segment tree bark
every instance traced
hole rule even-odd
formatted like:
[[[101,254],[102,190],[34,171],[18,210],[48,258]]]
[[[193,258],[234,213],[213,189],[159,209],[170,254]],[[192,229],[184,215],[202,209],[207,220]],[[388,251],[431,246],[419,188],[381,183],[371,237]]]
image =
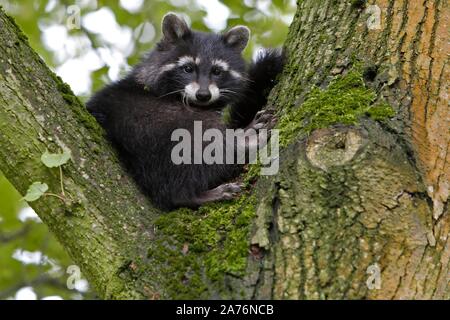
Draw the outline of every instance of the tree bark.
[[[268,109],[277,113],[284,148],[280,155],[280,172],[274,176],[261,176],[250,190],[234,202],[207,206],[195,212],[184,208],[166,215],[151,207],[122,170],[113,151],[103,139],[101,130],[66,86],[61,83],[30,48],[17,26],[4,13],[0,12],[0,169],[22,194],[34,180],[46,182],[52,191],[59,188],[59,172],[41,165],[40,156],[46,150],[71,149],[72,162],[63,166],[65,190],[74,200],[67,204],[55,198],[44,197],[31,204],[81,269],[102,298],[131,298],[368,299],[449,299],[450,217],[448,213],[449,149],[449,118],[446,85],[448,78],[448,5],[446,1],[379,0],[365,1],[302,0],[299,5],[285,45],[290,58],[279,82],[269,98]],[[390,120],[376,121],[364,116],[356,124],[316,126],[312,132],[305,130],[312,115],[297,117],[311,100],[312,86],[326,90],[339,78],[356,71],[365,79],[364,87],[374,93],[373,101],[390,105],[397,113]]]
[[[29,46],[26,38],[10,17],[0,10],[0,169],[21,194],[25,194],[29,185],[38,180],[49,185],[49,191],[55,193],[59,191],[60,180],[58,170],[45,167],[40,160],[42,154],[47,150],[59,153],[63,147],[72,151],[72,161],[63,167],[64,185],[67,194],[76,200],[67,205],[55,197],[44,197],[30,204],[44,222],[56,236],[99,294],[104,297],[141,297],[141,293],[136,293],[131,281],[120,275],[120,270],[126,265],[137,249],[138,238],[145,239],[147,232],[144,226],[149,226],[156,211],[152,209],[123,172],[112,150],[105,141],[99,128],[67,86],[51,72],[40,58]]]

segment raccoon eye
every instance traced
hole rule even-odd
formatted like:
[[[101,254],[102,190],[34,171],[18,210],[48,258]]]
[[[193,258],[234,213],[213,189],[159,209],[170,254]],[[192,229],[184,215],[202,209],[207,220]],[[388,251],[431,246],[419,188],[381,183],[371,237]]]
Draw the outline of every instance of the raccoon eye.
[[[183,68],[186,73],[192,73],[194,70],[192,66],[188,65],[185,65],[187,66],[183,66],[185,67]]]
[[[217,67],[213,67],[211,72],[212,72],[213,75],[218,76],[222,73],[222,70],[221,69]]]

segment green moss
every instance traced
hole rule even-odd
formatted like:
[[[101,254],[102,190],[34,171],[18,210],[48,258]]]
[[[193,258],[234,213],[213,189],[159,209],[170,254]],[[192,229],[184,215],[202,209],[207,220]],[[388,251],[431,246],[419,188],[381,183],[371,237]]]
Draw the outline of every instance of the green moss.
[[[2,6],[0,4],[0,10],[7,18],[10,22],[16,29],[16,31],[15,29],[18,38],[28,44],[28,38],[23,32],[13,17],[5,13],[5,12]]]
[[[158,231],[164,234],[164,240],[157,241],[148,252],[148,259],[155,259],[165,266],[160,280],[164,282],[164,287],[170,297],[184,298],[201,297],[202,292],[206,292],[206,283],[210,282],[214,284],[220,283],[226,273],[236,276],[241,276],[245,270],[247,261],[249,246],[249,234],[250,224],[255,213],[255,197],[243,195],[234,201],[217,203],[204,206],[195,211],[183,208],[160,216],[155,223]]]
[[[293,110],[290,110],[281,116],[277,128],[280,129],[280,146],[285,147],[301,132],[308,133],[316,129],[328,127],[337,123],[348,125],[356,124],[362,116],[368,115],[375,120],[381,120],[394,115],[394,110],[387,103],[382,103],[372,106],[376,98],[376,93],[371,89],[366,87],[361,73],[357,71],[353,70],[345,75],[339,76],[332,81],[326,89],[321,89],[314,86],[303,104]]]
[[[84,105],[79,99],[73,92],[69,85],[64,82],[61,78],[53,73],[54,72],[49,71],[49,73],[56,84],[57,88],[64,100],[69,106],[77,115],[79,119],[84,125],[86,127],[92,130],[100,131],[99,126],[96,121],[95,118],[90,115],[85,109]]]
[[[305,80],[309,80],[307,81],[311,80],[316,73],[315,71],[312,71],[308,72],[305,78],[307,79]]]
[[[375,104],[368,109],[367,114],[373,119],[378,121],[382,121],[386,119],[386,118],[390,118],[394,116],[395,115],[395,111],[392,106],[387,103],[383,102],[381,103]]]
[[[34,55],[37,61],[42,65],[43,69],[48,71],[48,73],[54,81],[56,85],[58,90],[61,94],[63,98],[69,106],[73,107],[72,109],[76,111],[82,121],[86,126],[91,128],[98,127],[95,123],[95,119],[89,116],[87,112],[84,112],[84,106],[80,101],[75,95],[68,84],[64,83],[64,81],[52,71],[48,69],[47,65],[45,63],[37,53],[30,49],[30,54]],[[6,17],[15,28],[14,30],[18,37],[25,45],[30,46],[27,36],[22,32],[20,27],[17,24],[14,18],[9,15],[5,14]],[[0,10],[4,13],[3,9],[0,5]]]
[[[253,184],[258,177],[261,169],[261,163],[258,161],[257,163],[249,165],[248,170],[245,174],[243,178],[244,183],[246,187],[248,187]]]

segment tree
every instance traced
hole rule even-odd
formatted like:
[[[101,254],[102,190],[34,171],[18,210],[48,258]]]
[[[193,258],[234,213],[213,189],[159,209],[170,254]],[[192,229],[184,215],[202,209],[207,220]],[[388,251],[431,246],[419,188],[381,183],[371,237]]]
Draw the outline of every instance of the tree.
[[[428,1],[416,6],[408,2],[374,0],[370,6],[363,1],[319,1],[305,0],[300,2],[286,42],[289,59],[279,83],[272,92],[267,109],[277,114],[281,136],[280,172],[276,175],[257,177],[258,167],[253,165],[245,177],[250,189],[236,201],[202,207],[197,211],[182,209],[164,215],[151,207],[122,170],[113,151],[103,138],[101,130],[67,86],[54,76],[29,46],[17,26],[4,13],[0,13],[0,107],[0,170],[23,195],[34,181],[45,182],[52,193],[64,192],[64,198],[44,196],[31,204],[103,298],[329,298],[449,298],[449,259],[450,251],[448,202],[448,113],[445,86],[448,75],[446,51],[448,5],[442,1]],[[70,151],[72,161],[58,169],[45,167],[40,160],[47,148],[51,152]]]

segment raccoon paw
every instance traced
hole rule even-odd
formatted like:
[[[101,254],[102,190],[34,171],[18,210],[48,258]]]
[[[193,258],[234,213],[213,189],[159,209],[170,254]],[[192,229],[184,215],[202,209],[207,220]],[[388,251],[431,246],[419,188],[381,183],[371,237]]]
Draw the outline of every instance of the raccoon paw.
[[[275,124],[277,119],[276,118],[272,113],[266,110],[262,110],[258,112],[257,112],[253,120],[248,127],[256,130],[265,129],[269,129],[273,128]]]
[[[204,192],[194,199],[193,198],[193,203],[197,206],[207,203],[217,201],[230,200],[235,198],[242,190],[244,184],[238,183],[226,183],[219,186],[213,189]]]
[[[222,200],[229,200],[233,199],[239,195],[242,191],[244,185],[240,183],[228,183],[226,184],[220,185],[220,186],[216,188],[219,189],[222,195]]]

